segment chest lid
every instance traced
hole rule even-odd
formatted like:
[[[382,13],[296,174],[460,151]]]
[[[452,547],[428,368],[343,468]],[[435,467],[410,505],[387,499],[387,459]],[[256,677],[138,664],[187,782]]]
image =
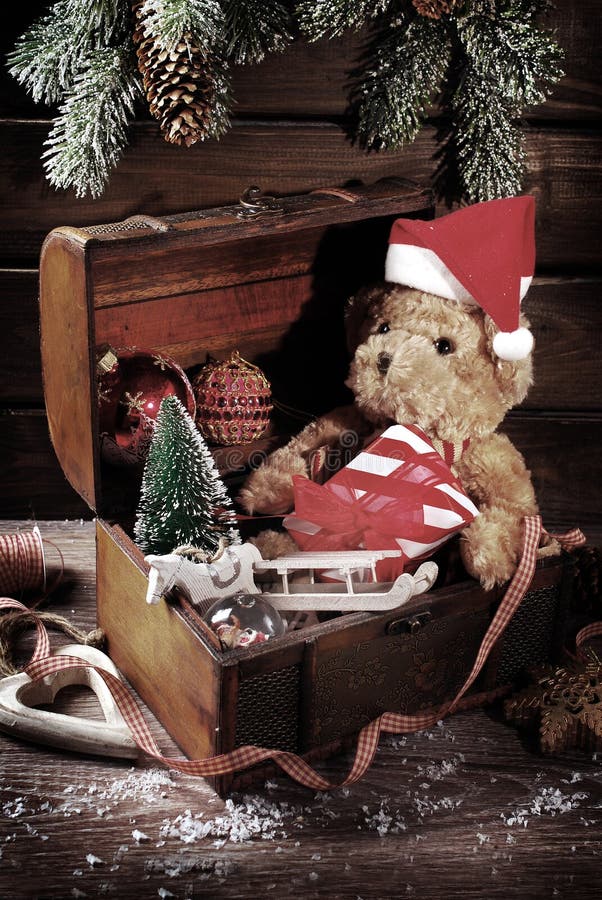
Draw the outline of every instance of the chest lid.
[[[168,355],[187,371],[204,363],[208,355],[220,357],[236,349],[263,368],[282,400],[320,414],[337,401],[335,385],[343,385],[346,365],[342,329],[344,300],[365,283],[381,279],[389,230],[394,218],[404,215],[432,218],[434,210],[430,192],[411,182],[393,177],[365,187],[322,189],[304,195],[266,199],[255,187],[245,192],[239,204],[157,218],[138,214],[122,222],[80,228],[60,227],[50,232],[42,246],[40,265],[41,350],[46,408],[53,446],[67,479],[93,511],[108,518],[129,504],[127,482],[133,479],[106,467],[100,452],[97,385],[97,357],[100,346],[143,348]],[[291,395],[291,384],[303,387],[306,397]]]

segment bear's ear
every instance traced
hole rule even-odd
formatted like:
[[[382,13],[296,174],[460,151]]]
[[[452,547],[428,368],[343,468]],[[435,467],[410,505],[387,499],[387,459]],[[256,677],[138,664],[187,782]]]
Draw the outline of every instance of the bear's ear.
[[[352,357],[355,353],[356,349],[366,338],[372,323],[382,303],[396,286],[382,282],[378,282],[362,288],[347,300],[345,311],[345,326],[347,349]]]
[[[495,368],[495,377],[509,409],[524,400],[533,381],[532,351],[525,359],[514,361],[504,360],[497,356],[493,349],[493,340],[499,330],[491,318],[487,315],[484,316],[487,343],[487,350],[491,357]],[[521,313],[520,320],[520,326],[529,328],[529,321]]]

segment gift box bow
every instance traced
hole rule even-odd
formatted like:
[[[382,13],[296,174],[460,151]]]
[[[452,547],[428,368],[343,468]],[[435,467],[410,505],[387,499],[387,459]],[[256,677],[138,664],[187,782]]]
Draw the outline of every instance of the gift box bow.
[[[294,476],[295,513],[284,520],[285,525],[302,550],[402,549],[402,565],[397,567],[397,575],[409,560],[422,559],[474,519],[478,511],[445,461],[421,430],[414,426],[395,425],[390,427],[365,450],[323,485],[317,484],[302,476]]]

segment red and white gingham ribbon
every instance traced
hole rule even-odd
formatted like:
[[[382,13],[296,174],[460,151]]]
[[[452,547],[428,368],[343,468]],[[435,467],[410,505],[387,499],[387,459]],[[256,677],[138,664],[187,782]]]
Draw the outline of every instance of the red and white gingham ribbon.
[[[480,672],[492,647],[502,634],[515,613],[531,583],[535,568],[537,550],[543,530],[540,516],[525,517],[522,556],[516,572],[483,639],[471,672],[455,698],[434,712],[412,715],[385,712],[363,728],[359,734],[355,758],[348,775],[338,784],[331,783],[315,771],[311,766],[295,753],[252,746],[243,746],[228,753],[200,760],[186,760],[166,757],[162,755],[131,693],[119,679],[104,670],[76,657],[49,656],[41,653],[38,648],[25,672],[35,681],[66,668],[88,666],[96,669],[106,683],[132,733],[133,738],[143,752],[170,767],[190,775],[201,776],[214,776],[236,772],[270,759],[296,781],[312,789],[326,790],[350,784],[360,779],[370,766],[376,752],[381,732],[397,734],[408,733],[431,727],[455,709]],[[566,534],[554,536],[564,548],[570,549],[585,544],[585,536],[576,529]],[[8,601],[14,606],[18,601]],[[0,605],[6,605],[6,601],[0,601]]]
[[[587,661],[587,656],[583,651],[583,646],[592,638],[602,636],[602,622],[598,621],[582,628],[577,634],[575,639],[576,647],[576,658],[581,661]]]
[[[0,594],[11,594],[34,589],[44,590],[46,578],[44,555],[41,534],[36,526],[30,531],[23,531],[12,534],[0,535]]]

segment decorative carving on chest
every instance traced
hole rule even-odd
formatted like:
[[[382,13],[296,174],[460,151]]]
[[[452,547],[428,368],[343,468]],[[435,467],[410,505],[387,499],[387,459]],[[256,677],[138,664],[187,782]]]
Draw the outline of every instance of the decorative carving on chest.
[[[369,642],[362,642],[348,649],[340,648],[322,655],[317,667],[312,706],[315,713],[315,727],[320,741],[335,740],[352,730],[360,728],[385,711],[411,713],[438,705],[454,695],[471,668],[487,618],[487,611],[481,610],[429,623],[416,634],[377,638]]]

